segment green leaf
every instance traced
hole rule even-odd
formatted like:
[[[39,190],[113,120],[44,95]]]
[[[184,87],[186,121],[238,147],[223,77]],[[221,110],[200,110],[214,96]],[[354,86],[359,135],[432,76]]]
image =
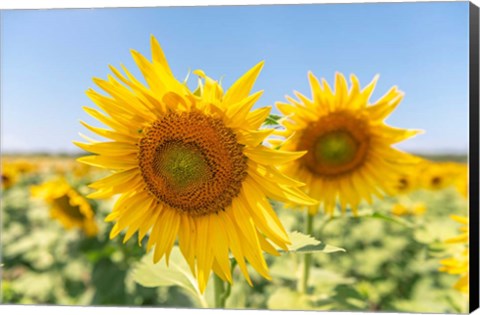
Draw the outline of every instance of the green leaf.
[[[160,287],[177,286],[184,290],[196,305],[204,308],[208,307],[207,303],[204,297],[200,292],[198,288],[197,283],[190,270],[188,265],[181,254],[179,249],[175,246],[172,250],[169,261],[169,266],[166,265],[165,259],[156,264],[153,263],[153,251],[143,257],[140,262],[133,267],[133,277],[134,281],[143,286],[148,287]]]
[[[311,236],[296,231],[289,233],[289,237],[292,244],[288,246],[288,253],[313,253],[317,252],[330,253],[342,251],[340,252],[346,252],[346,250],[342,248],[322,243],[321,241],[317,240]],[[276,248],[281,252],[285,252],[286,251]]]
[[[282,117],[278,115],[270,114],[266,119],[263,124],[264,125],[268,126],[269,125],[279,125],[279,122],[278,122]]]
[[[95,264],[91,273],[91,282],[95,288],[95,292],[92,298],[91,304],[109,304],[120,305],[125,303],[126,299],[126,293],[125,278],[127,274],[127,269],[115,264],[112,260],[106,258],[100,260]]]

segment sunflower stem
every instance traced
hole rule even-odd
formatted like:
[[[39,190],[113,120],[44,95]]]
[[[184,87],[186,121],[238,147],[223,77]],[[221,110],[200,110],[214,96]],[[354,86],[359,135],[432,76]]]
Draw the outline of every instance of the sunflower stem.
[[[300,292],[306,294],[308,290],[308,282],[312,260],[312,254],[307,252],[304,256],[303,273],[301,280]],[[307,211],[306,220],[306,234],[308,235],[312,235],[313,233],[313,225],[314,215],[313,215],[308,212]]]
[[[226,304],[226,300],[227,300],[231,293],[231,284],[228,282],[226,282],[226,288],[223,293],[221,297],[221,303],[223,306],[221,307],[225,308]]]
[[[215,308],[224,308],[225,306],[226,299],[225,294],[225,289],[223,280],[215,274],[214,275],[214,296]]]

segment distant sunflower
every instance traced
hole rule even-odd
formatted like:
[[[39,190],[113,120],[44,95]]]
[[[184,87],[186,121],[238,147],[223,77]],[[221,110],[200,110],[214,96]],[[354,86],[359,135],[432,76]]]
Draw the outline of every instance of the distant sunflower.
[[[468,249],[464,249],[461,253],[452,257],[441,260],[440,263],[442,265],[438,270],[443,272],[456,275],[460,275],[460,277],[454,285],[453,287],[457,290],[468,295],[469,291],[469,274],[468,270],[469,266],[469,253]]]
[[[405,216],[409,214],[409,208],[405,205],[401,203],[397,203],[393,205],[391,210],[393,215],[400,216]]]
[[[463,293],[468,294],[469,292],[469,252],[468,245],[469,241],[468,228],[468,218],[462,216],[452,215],[451,218],[459,223],[463,224],[460,228],[461,234],[454,237],[448,239],[443,242],[447,244],[452,244],[456,243],[464,245],[462,251],[451,257],[441,260],[440,263],[442,265],[438,270],[444,272],[451,274],[460,275],[460,277],[454,285],[455,289]]]
[[[28,174],[36,172],[38,170],[38,166],[34,163],[32,163],[24,159],[20,159],[16,160],[13,160],[12,163],[14,168],[21,174]]]
[[[82,163],[79,163],[75,161],[75,163],[69,167],[69,171],[75,178],[80,179],[91,178],[91,176],[97,169],[90,165]]]
[[[92,184],[92,188],[99,189],[89,197],[103,198],[121,194],[106,221],[117,221],[111,232],[111,239],[126,229],[125,242],[138,231],[139,243],[151,229],[146,251],[155,247],[154,262],[158,262],[165,255],[167,260],[177,237],[179,246],[203,292],[212,269],[221,279],[232,282],[229,258],[230,250],[248,282],[252,284],[247,271],[245,259],[265,278],[270,279],[263,253],[278,254],[270,242],[286,249],[289,239],[267,198],[310,205],[316,203],[299,190],[300,183],[282,174],[276,167],[301,157],[304,153],[272,150],[261,144],[272,130],[258,130],[269,114],[270,107],[250,111],[262,92],[248,95],[263,65],[259,63],[244,75],[224,94],[220,85],[200,71],[194,71],[203,80],[199,90],[194,93],[174,78],[158,42],[152,37],[151,42],[153,59],[152,63],[137,52],[132,50],[133,57],[144,76],[148,87],[135,79],[125,67],[126,76],[111,67],[117,79],[109,75],[108,81],[93,79],[110,97],[90,90],[86,93],[106,114],[90,108],[84,108],[88,113],[110,127],[110,130],[84,125],[94,132],[113,141],[106,142],[76,143],[79,147],[96,154],[78,160],[94,166],[113,170],[113,174]]]
[[[94,213],[90,205],[85,198],[81,195],[62,178],[55,179],[45,182],[40,185],[31,187],[31,192],[33,197],[40,198],[44,200],[50,207],[50,216],[53,218],[58,220],[66,229],[79,228],[88,236],[95,236],[98,232],[98,228],[94,217]]]
[[[312,100],[297,92],[298,101],[287,96],[288,103],[277,102],[277,107],[286,117],[281,123],[286,129],[278,133],[286,138],[281,148],[287,150],[307,151],[306,155],[286,166],[289,170],[287,174],[305,183],[306,192],[312,197],[320,200],[326,212],[333,215],[337,200],[344,212],[348,204],[355,215],[359,204],[363,199],[371,203],[373,194],[380,197],[385,193],[395,193],[390,184],[406,172],[417,159],[410,155],[392,147],[392,145],[411,137],[419,131],[394,128],[387,125],[383,122],[402,100],[403,94],[395,87],[374,104],[369,104],[369,99],[374,89],[377,78],[361,91],[357,76],[351,75],[352,86],[349,91],[345,77],[341,73],[336,73],[335,93],[324,79],[321,84],[313,74],[309,72],[309,79],[312,92]],[[308,207],[311,214],[317,213],[318,207]]]
[[[469,192],[469,180],[468,167],[465,165],[464,169],[459,171],[459,175],[457,177],[454,184],[456,189],[460,195],[466,199],[468,198]]]
[[[404,195],[409,193],[418,188],[417,177],[415,173],[415,169],[413,167],[410,172],[401,174],[392,182],[392,190],[395,195]]]
[[[18,180],[19,176],[18,172],[15,167],[11,164],[9,163],[3,162],[1,166],[1,188],[4,190],[8,189],[14,185]]]
[[[462,224],[459,229],[461,233],[461,234],[458,235],[449,239],[445,240],[445,243],[451,244],[456,243],[460,243],[466,245],[468,245],[469,239],[468,217],[461,216],[455,215],[451,215],[450,218],[455,221]]]
[[[426,189],[433,190],[440,190],[454,185],[456,178],[458,174],[458,168],[456,163],[448,162],[436,162],[424,160],[419,167],[419,180],[422,187]]]
[[[420,216],[424,215],[427,209],[426,205],[422,202],[418,202],[418,203],[409,204],[401,203],[397,203],[392,206],[392,214],[398,216],[409,216],[411,215],[416,216]]]

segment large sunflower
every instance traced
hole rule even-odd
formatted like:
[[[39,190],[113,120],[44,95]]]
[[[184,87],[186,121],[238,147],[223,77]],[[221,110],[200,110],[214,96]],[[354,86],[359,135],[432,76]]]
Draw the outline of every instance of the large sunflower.
[[[44,200],[50,207],[50,216],[53,218],[58,220],[66,229],[79,228],[88,236],[95,236],[98,231],[98,227],[96,223],[93,210],[85,198],[81,195],[62,178],[57,178],[32,187],[31,192],[33,197],[40,198]]]
[[[278,133],[286,138],[280,148],[287,150],[308,151],[301,159],[294,161],[287,166],[288,175],[306,183],[305,188],[310,196],[319,200],[327,213],[332,214],[338,201],[343,211],[349,205],[355,214],[362,199],[372,203],[372,195],[381,196],[385,193],[394,193],[390,184],[407,171],[416,159],[410,155],[392,147],[392,145],[415,135],[418,131],[394,128],[387,125],[382,121],[398,106],[404,94],[394,87],[375,103],[370,104],[369,99],[374,89],[377,77],[361,91],[357,76],[351,75],[352,86],[349,91],[344,75],[336,73],[335,92],[324,79],[321,84],[313,74],[309,72],[309,79],[312,92],[312,100],[297,92],[298,101],[287,96],[288,103],[277,102],[276,106],[286,116],[282,123],[285,129]],[[311,214],[317,213],[318,206],[308,207]]]
[[[144,86],[124,67],[125,75],[110,67],[116,77],[109,76],[107,80],[93,79],[110,97],[91,90],[86,93],[106,114],[90,108],[84,108],[88,113],[111,128],[107,130],[84,124],[88,129],[112,141],[105,142],[77,143],[80,147],[97,155],[79,158],[84,163],[112,170],[113,174],[92,184],[98,191],[89,196],[101,198],[121,194],[112,212],[105,220],[116,222],[111,232],[111,239],[126,229],[125,242],[137,232],[140,242],[151,229],[146,251],[155,247],[154,262],[158,262],[165,255],[168,263],[169,254],[177,238],[180,249],[198,280],[199,288],[203,292],[212,269],[223,280],[232,281],[229,258],[229,251],[233,254],[247,281],[251,284],[245,261],[249,262],[264,278],[270,278],[262,252],[277,254],[272,242],[284,249],[289,242],[286,232],[269,203],[267,196],[283,201],[310,205],[316,203],[299,190],[300,183],[282,174],[276,166],[298,159],[303,153],[272,150],[261,144],[271,130],[258,130],[270,112],[270,107],[250,111],[262,92],[248,95],[264,63],[259,63],[244,75],[224,94],[219,84],[200,71],[194,72],[203,80],[199,90],[193,93],[173,76],[158,42],[152,37],[152,63],[134,50],[132,54],[148,85]]]

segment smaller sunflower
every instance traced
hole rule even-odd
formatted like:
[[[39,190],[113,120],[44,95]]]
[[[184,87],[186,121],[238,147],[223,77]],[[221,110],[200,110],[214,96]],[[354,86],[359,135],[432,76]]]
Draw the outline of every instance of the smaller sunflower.
[[[466,199],[468,198],[469,191],[469,182],[468,178],[469,178],[468,170],[468,166],[465,164],[459,164],[458,169],[458,174],[454,182],[454,185],[456,189],[461,196]]]
[[[397,149],[392,146],[417,134],[419,131],[396,128],[386,125],[383,121],[395,110],[404,96],[395,86],[373,105],[369,100],[376,84],[377,77],[362,90],[356,76],[352,75],[350,89],[343,74],[336,73],[334,92],[323,78],[321,82],[311,72],[309,75],[312,97],[311,99],[295,91],[297,100],[287,96],[288,103],[277,102],[276,107],[286,116],[281,123],[285,129],[276,133],[286,139],[280,146],[283,150],[300,151],[308,151],[304,156],[286,166],[288,175],[306,184],[304,189],[311,197],[319,200],[327,213],[332,214],[338,202],[343,212],[349,205],[355,215],[361,201],[373,202],[372,196],[381,197],[385,194],[394,194],[391,183],[419,160],[415,157]],[[313,206],[308,208],[311,215],[318,211],[318,206]]]
[[[406,172],[404,173],[399,175],[393,182],[392,188],[395,195],[404,195],[409,193],[413,191],[418,188],[417,178],[413,172]]]
[[[51,180],[31,188],[31,193],[33,197],[43,199],[50,207],[50,216],[53,218],[58,220],[67,230],[75,227],[81,229],[88,236],[95,236],[98,232],[98,227],[95,221],[93,209],[83,196],[82,196],[73,188],[68,184],[66,180],[62,178]]]
[[[442,265],[439,269],[439,271],[444,272],[449,274],[460,275],[460,277],[456,283],[454,284],[454,288],[459,291],[468,295],[469,291],[469,256],[468,249],[465,249],[463,252],[456,256],[441,260],[440,263]]]
[[[419,164],[419,181],[422,188],[435,191],[444,189],[448,187],[454,186],[455,183],[458,177],[461,172],[459,168],[459,164],[451,162],[439,162],[425,161]]]
[[[81,178],[88,177],[94,170],[95,169],[91,166],[86,164],[76,162],[72,167],[71,169],[72,175],[76,178]]]
[[[450,218],[462,224],[460,228],[461,234],[454,237],[448,239],[443,242],[449,244],[463,244],[464,246],[463,250],[459,253],[456,254],[451,257],[441,260],[440,263],[442,265],[439,269],[439,271],[444,272],[451,274],[460,275],[460,277],[454,285],[455,289],[463,293],[468,294],[469,292],[469,252],[468,245],[469,241],[468,239],[469,235],[468,228],[468,218],[463,216],[451,215]]]
[[[11,187],[18,181],[19,175],[17,171],[13,166],[12,164],[4,162],[3,164],[2,162],[1,175],[1,186],[2,190],[5,190],[10,188]]]
[[[459,243],[467,245],[468,245],[469,240],[469,236],[468,219],[467,217],[455,215],[451,215],[450,218],[455,221],[462,224],[462,225],[459,229],[461,233],[461,234],[458,235],[448,239],[444,242],[448,244]]]
[[[419,203],[408,204],[400,203],[396,203],[392,208],[392,214],[398,216],[420,216],[424,215],[427,209],[426,205],[422,202],[417,202]]]
[[[17,159],[12,162],[14,168],[21,174],[30,174],[36,172],[38,169],[38,165],[37,165],[22,158],[23,159]]]
[[[397,203],[393,205],[391,211],[393,215],[398,216],[404,216],[408,215],[409,211],[408,207],[401,203]]]

